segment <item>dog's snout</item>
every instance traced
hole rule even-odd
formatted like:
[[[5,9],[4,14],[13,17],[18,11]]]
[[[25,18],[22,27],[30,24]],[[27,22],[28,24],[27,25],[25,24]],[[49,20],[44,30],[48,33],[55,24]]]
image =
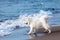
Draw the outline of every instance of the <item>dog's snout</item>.
[[[26,24],[28,24],[27,22]]]

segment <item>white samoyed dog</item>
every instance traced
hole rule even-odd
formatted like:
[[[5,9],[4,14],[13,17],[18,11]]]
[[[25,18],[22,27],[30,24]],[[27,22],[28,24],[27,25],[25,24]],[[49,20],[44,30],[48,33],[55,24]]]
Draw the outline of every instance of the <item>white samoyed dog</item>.
[[[25,17],[25,24],[28,24],[30,26],[30,30],[28,34],[31,34],[36,32],[36,29],[40,28],[41,26],[46,30],[43,32],[48,31],[48,33],[51,33],[50,26],[47,20],[48,20],[49,16],[47,15],[42,15],[41,17],[36,20],[29,17]]]

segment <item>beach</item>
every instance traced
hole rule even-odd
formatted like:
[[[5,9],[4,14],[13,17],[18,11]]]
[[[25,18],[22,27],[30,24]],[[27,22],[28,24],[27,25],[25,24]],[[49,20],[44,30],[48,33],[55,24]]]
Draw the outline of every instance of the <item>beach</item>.
[[[54,33],[43,35],[45,36],[40,37],[38,36],[39,37],[34,37],[30,40],[60,40],[60,32],[54,32]]]
[[[44,33],[42,28],[42,31],[41,28],[37,34],[37,36],[33,35],[34,34],[30,35],[27,34],[29,30],[29,28],[23,28],[19,29],[21,28],[14,30],[16,31],[14,31],[9,35],[5,35],[7,36],[0,37],[0,40],[60,40],[60,26],[56,26],[58,27],[53,27],[51,28],[52,32],[51,34],[46,33],[48,32]]]
[[[45,33],[45,35],[43,36],[39,36],[35,37],[37,36],[33,37],[31,34],[32,39],[30,40],[60,40],[60,26],[56,26],[58,27],[54,27],[50,30],[52,30],[52,33],[51,34]]]

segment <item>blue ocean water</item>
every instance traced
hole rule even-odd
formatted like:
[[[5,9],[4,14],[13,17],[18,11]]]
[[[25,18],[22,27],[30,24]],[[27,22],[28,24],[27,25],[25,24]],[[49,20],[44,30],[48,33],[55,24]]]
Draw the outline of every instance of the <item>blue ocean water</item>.
[[[8,19],[14,19],[18,18],[19,15],[24,14],[30,14],[37,13],[41,10],[49,10],[55,14],[52,15],[56,16],[53,18],[56,20],[53,20],[59,22],[60,18],[59,20],[60,16],[60,7],[59,3],[60,5],[60,0],[56,1],[58,0],[0,0],[0,22],[1,20],[4,21]]]
[[[2,24],[2,25],[0,25],[0,31],[1,33],[0,33],[0,36],[2,34],[2,35],[7,35],[7,34],[10,34],[12,30],[15,28],[14,26],[16,26],[18,24],[18,25],[24,26],[22,21],[23,21],[23,18],[25,17],[25,14],[31,15],[30,14],[36,14],[39,13],[40,10],[45,10],[45,11],[49,11],[52,12],[52,15],[53,17],[50,19],[50,21],[52,25],[60,25],[60,0],[57,1],[57,0],[0,0],[0,24]],[[6,24],[7,22],[11,22],[10,24],[12,25],[8,25],[8,24]],[[22,18],[21,21],[19,21],[20,19],[18,19],[19,18],[19,16]],[[12,22],[15,22],[15,23],[11,24]],[[19,23],[21,22],[22,24]],[[16,23],[17,22],[17,24]],[[13,26],[11,27],[11,26]],[[4,31],[4,30],[6,30]],[[9,30],[7,31],[7,30]],[[12,20],[12,21],[11,20]],[[15,25],[16,24],[16,25]],[[6,27],[5,26],[6,26]],[[5,28],[4,27],[5,27]]]

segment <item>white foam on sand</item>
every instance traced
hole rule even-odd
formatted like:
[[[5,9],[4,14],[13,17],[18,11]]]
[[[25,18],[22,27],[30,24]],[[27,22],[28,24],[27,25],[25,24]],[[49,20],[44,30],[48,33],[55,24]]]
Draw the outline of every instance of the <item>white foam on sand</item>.
[[[34,13],[33,15],[33,13],[28,15],[28,14],[21,15],[17,18],[19,19],[13,20],[7,20],[5,21],[0,24],[0,36],[4,36],[5,35],[11,34],[12,32],[16,27],[17,26],[21,27],[25,27],[29,26],[24,23],[24,18],[27,16],[32,17],[34,19],[40,18],[40,16],[44,15],[48,15],[48,16],[53,13],[49,12],[51,11],[46,11],[40,10],[40,12],[38,13]]]

